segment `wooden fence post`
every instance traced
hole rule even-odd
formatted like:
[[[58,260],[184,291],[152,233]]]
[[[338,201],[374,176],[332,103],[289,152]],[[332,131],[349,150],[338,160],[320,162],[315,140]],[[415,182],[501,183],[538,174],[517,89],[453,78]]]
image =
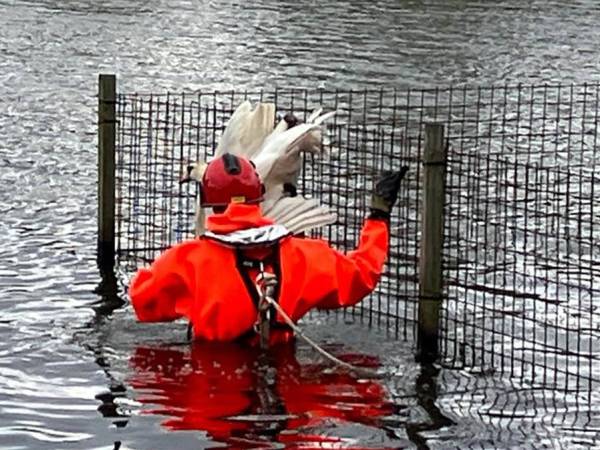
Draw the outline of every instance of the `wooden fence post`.
[[[427,123],[425,127],[425,146],[423,156],[423,203],[419,269],[419,291],[418,334],[418,359],[425,362],[432,362],[438,358],[439,315],[442,299],[442,257],[443,235],[443,213],[445,197],[446,150],[444,140],[444,125],[436,123]]]
[[[115,108],[116,104],[116,76],[112,74],[99,74],[98,106],[98,263],[104,267],[112,267],[114,263],[115,249],[115,154],[116,120]]]

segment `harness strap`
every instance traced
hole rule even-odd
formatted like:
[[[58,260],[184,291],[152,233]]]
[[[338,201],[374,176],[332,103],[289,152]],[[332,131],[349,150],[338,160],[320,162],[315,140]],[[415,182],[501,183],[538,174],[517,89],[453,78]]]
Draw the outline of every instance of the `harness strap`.
[[[275,311],[273,305],[277,303],[274,298],[274,294],[278,281],[275,275],[270,273],[265,272],[263,264],[261,262],[259,271],[255,281],[256,289],[259,294],[260,299],[258,307],[258,311],[257,320],[254,327],[260,338],[260,345],[263,349],[267,348],[269,344],[269,340],[271,324],[275,322]]]
[[[279,246],[276,242],[266,247],[270,250],[263,259],[254,259],[244,255],[244,247],[235,247],[237,268],[243,279],[246,289],[252,300],[257,311],[257,318],[254,328],[254,332],[258,333],[261,338],[261,347],[268,347],[268,337],[271,329],[282,328],[288,328],[285,324],[281,324],[276,321],[276,312],[271,303],[264,300],[266,295],[274,302],[278,301],[280,289],[280,285],[278,281],[281,273],[279,259]],[[258,274],[254,280],[249,273],[251,269],[257,270]],[[273,274],[264,270],[267,265],[272,267]]]

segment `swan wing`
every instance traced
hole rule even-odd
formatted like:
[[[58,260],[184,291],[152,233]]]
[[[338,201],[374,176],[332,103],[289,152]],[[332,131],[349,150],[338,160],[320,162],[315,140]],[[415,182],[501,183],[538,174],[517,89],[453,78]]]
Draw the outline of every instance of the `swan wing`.
[[[301,165],[301,153],[306,152],[315,153],[320,151],[321,131],[319,125],[311,124],[302,124],[273,136],[269,136],[261,150],[253,159],[258,173],[267,187],[273,184],[296,181],[295,177],[290,178],[289,174],[292,173],[296,174]]]
[[[266,138],[273,132],[275,121],[275,105],[271,103],[258,103],[253,110],[250,101],[244,101],[237,108],[229,120],[221,137],[215,153],[215,158],[227,152],[231,153],[235,155],[251,159],[260,151]]]
[[[264,205],[263,210],[264,215],[272,219],[277,223],[283,225],[291,231],[296,234],[333,223],[337,220],[337,216],[326,207],[319,205],[318,201],[314,199],[307,199],[297,196],[295,197],[283,197],[272,203]]]

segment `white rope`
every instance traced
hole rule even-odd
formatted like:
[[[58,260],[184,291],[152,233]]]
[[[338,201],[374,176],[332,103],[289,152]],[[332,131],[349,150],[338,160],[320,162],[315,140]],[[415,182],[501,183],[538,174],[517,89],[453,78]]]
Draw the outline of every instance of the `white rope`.
[[[271,298],[265,295],[264,299],[278,311],[283,318],[287,325],[291,327],[293,331],[319,353],[334,363],[351,371],[357,374],[357,375],[372,378],[381,378],[384,376],[373,370],[356,366],[341,360],[328,352],[307,336],[304,333],[291,319],[286,313],[280,305]]]

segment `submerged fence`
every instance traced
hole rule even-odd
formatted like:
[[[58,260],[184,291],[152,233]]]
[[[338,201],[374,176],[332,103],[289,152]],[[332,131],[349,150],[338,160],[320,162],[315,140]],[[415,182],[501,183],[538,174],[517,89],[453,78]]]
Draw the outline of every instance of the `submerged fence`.
[[[418,283],[422,212],[422,163],[426,122],[443,123],[447,146],[444,207],[443,292],[439,337],[444,365],[508,372],[534,383],[563,388],[590,388],[600,380],[600,313],[594,301],[600,294],[600,218],[596,204],[600,202],[598,162],[598,115],[600,88],[598,84],[407,90],[315,91],[303,90],[177,94],[116,94],[116,184],[115,188],[116,250],[120,263],[132,268],[152,260],[160,251],[178,241],[192,236],[197,187],[177,183],[187,161],[209,159],[232,112],[245,99],[274,102],[280,115],[292,112],[304,120],[318,105],[338,112],[326,127],[323,140],[324,157],[306,159],[300,189],[302,195],[316,197],[338,213],[338,223],[315,232],[342,251],[354,248],[368,204],[373,179],[381,170],[410,165],[411,171],[399,195],[399,204],[392,219],[390,258],[378,289],[356,309],[343,311],[389,329],[398,337],[414,338],[420,293]]]

